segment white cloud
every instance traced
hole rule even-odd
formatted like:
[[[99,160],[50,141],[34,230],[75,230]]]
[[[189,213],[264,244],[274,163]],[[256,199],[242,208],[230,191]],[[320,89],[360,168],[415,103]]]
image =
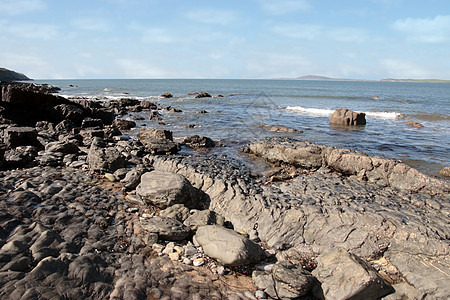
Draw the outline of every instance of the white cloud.
[[[138,59],[132,59],[124,58],[122,59],[117,59],[116,63],[126,77],[127,78],[169,78],[174,77],[170,69],[162,68],[155,64],[151,64],[146,61]]]
[[[389,77],[400,78],[429,78],[434,76],[433,72],[417,64],[407,60],[393,59],[383,59],[379,61],[384,73]]]
[[[77,28],[83,30],[89,31],[108,32],[110,29],[110,24],[105,20],[95,17],[83,17],[76,19],[72,20],[72,25]]]
[[[281,24],[275,25],[272,29],[273,32],[281,36],[291,38],[298,39],[302,39],[313,40],[319,37],[322,33],[323,27],[319,25],[311,24],[295,24],[292,23],[288,24]]]
[[[307,0],[259,0],[263,10],[268,13],[274,15],[281,15],[301,11],[305,11],[310,10],[311,6]]]
[[[142,33],[142,41],[146,43],[171,43],[177,40],[177,39],[170,35],[167,31],[167,30],[160,28],[152,28],[148,29],[144,29]]]
[[[340,42],[349,42],[358,43],[366,41],[368,38],[368,33],[362,29],[356,28],[347,27],[329,28],[319,25],[315,24],[307,24],[289,23],[287,24],[281,24],[275,25],[272,29],[273,32],[281,36],[294,39],[315,40],[319,39],[323,39]]]
[[[46,8],[46,4],[41,0],[0,0],[0,15],[11,15],[11,16],[24,14],[27,13],[42,10]]]
[[[4,34],[13,35],[14,37],[18,37],[28,39],[46,40],[50,40],[58,36],[59,31],[59,27],[55,25],[49,24],[22,23],[14,23],[2,22],[0,28],[0,33]]]
[[[313,65],[309,60],[300,55],[275,53],[276,52],[268,53],[262,53],[258,52],[246,61],[246,77],[261,78],[286,77],[296,77],[300,74],[308,74],[311,72]]]
[[[408,40],[417,42],[430,43],[440,43],[450,41],[450,15],[443,16],[439,15],[434,18],[409,18],[395,21],[392,26],[396,30],[405,34]]]
[[[368,35],[364,30],[357,28],[344,27],[340,28],[330,29],[328,32],[329,39],[334,40],[340,42],[347,42],[360,43],[365,41],[368,39]]]
[[[192,10],[187,12],[185,16],[190,20],[202,23],[208,24],[223,25],[227,25],[235,22],[239,19],[238,12],[215,9],[198,9]]]

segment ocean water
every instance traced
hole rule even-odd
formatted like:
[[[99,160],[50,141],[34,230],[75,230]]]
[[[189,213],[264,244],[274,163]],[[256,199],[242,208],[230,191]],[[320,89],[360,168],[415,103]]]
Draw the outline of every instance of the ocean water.
[[[180,139],[186,136],[197,134],[210,137],[224,146],[212,151],[230,155],[237,155],[236,148],[252,140],[272,136],[286,136],[306,141],[358,150],[371,154],[400,160],[426,173],[436,175],[441,168],[450,164],[450,83],[421,83],[342,81],[260,80],[237,80],[152,79],[148,80],[55,80],[37,81],[37,83],[47,83],[61,87],[60,94],[68,98],[81,97],[103,101],[125,98],[135,98],[155,101],[162,105],[181,109],[182,113],[162,112],[166,126],[148,120],[148,112],[137,113],[147,120],[137,122],[139,127],[130,133],[133,137],[141,127],[166,128],[174,131],[174,137]],[[346,129],[333,127],[329,123],[329,117],[336,108],[345,108],[366,113],[367,125]],[[303,130],[303,133],[274,133],[256,125],[260,124],[281,125]],[[215,97],[211,98],[196,99],[192,93],[206,91]],[[404,123],[411,120],[421,123],[424,128],[413,128]],[[168,91],[175,96],[170,99],[164,99],[158,96]],[[207,110],[207,114],[198,114],[198,110]]]

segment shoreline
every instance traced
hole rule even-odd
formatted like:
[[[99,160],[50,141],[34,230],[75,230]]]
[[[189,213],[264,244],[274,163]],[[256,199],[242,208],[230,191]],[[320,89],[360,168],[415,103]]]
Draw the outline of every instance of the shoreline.
[[[89,296],[95,299],[110,298],[182,297],[251,299],[256,296],[296,298],[306,296],[315,299],[327,298],[344,289],[347,297],[357,297],[361,293],[375,297],[426,296],[440,298],[449,297],[448,276],[442,276],[442,270],[450,270],[447,219],[450,207],[448,182],[427,176],[399,162],[350,150],[282,138],[273,138],[252,142],[243,148],[243,155],[255,155],[269,167],[250,170],[237,159],[207,151],[215,142],[199,136],[184,140],[183,144],[195,150],[186,155],[178,154],[180,147],[169,130],[141,129],[138,140],[130,141],[120,135],[136,125],[115,115],[140,109],[156,116],[163,107],[152,102],[128,99],[100,104],[83,100],[75,102],[49,94],[10,87],[2,89],[3,118],[10,117],[17,126],[2,125],[4,143],[2,182],[0,193],[2,214],[0,280],[3,284],[0,296],[26,294],[73,298]],[[211,232],[218,232],[229,237],[225,245]],[[45,118],[32,127],[27,123],[35,118]],[[23,95],[32,111],[23,110]],[[365,270],[368,277],[362,280],[360,270]],[[32,100],[39,104],[39,110],[34,111]],[[344,287],[347,281],[355,283],[352,288]],[[238,250],[238,258],[232,256]]]

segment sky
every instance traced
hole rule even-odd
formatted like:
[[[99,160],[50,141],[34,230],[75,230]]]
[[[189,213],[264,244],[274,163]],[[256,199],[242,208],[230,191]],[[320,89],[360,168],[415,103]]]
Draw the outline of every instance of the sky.
[[[189,1],[175,0],[0,0],[0,66],[20,72],[34,79],[159,78],[293,78],[309,74],[341,78],[363,79],[400,78],[429,78],[450,79],[450,0],[338,0],[193,0]]]

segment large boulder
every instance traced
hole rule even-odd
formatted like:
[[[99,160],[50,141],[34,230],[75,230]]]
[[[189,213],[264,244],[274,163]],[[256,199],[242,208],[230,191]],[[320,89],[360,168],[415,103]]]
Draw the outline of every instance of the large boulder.
[[[330,120],[330,124],[343,125],[347,126],[356,125],[364,125],[366,124],[365,113],[361,113],[355,112],[354,111],[342,108],[339,108],[331,115]]]
[[[141,129],[139,135],[139,139],[142,144],[153,154],[173,154],[178,152],[180,148],[178,144],[173,141],[172,132],[167,130],[153,129]]]
[[[9,148],[14,148],[20,146],[35,146],[42,149],[42,145],[38,142],[37,137],[38,135],[36,129],[31,127],[11,127],[4,130],[4,137],[3,137],[5,145]]]
[[[136,190],[137,194],[143,198],[146,202],[157,206],[163,208],[177,204],[183,204],[188,207],[196,207],[200,199],[197,198],[198,192],[190,183],[186,178],[181,175],[162,171],[153,171],[145,173],[141,177],[141,181]]]
[[[89,150],[87,159],[90,169],[97,172],[113,172],[118,169],[125,167],[125,160],[117,149],[113,147],[107,147],[102,139],[98,138],[94,138],[94,139]]]
[[[52,108],[58,117],[57,119],[60,120],[69,120],[75,123],[76,124],[80,125],[82,120],[83,120],[85,113],[85,111],[78,106],[71,104],[59,104]]]
[[[323,254],[318,257],[318,264],[316,269],[312,273],[321,283],[323,294],[326,299],[378,299],[393,292],[392,286],[388,283],[370,266],[358,257],[348,252],[343,248],[339,248],[327,253]]]
[[[195,242],[202,246],[205,253],[209,256],[218,260],[222,264],[226,266],[242,266],[260,262],[265,258],[264,250],[257,244],[235,231],[221,226],[213,225],[208,225],[199,227],[194,238]]]

